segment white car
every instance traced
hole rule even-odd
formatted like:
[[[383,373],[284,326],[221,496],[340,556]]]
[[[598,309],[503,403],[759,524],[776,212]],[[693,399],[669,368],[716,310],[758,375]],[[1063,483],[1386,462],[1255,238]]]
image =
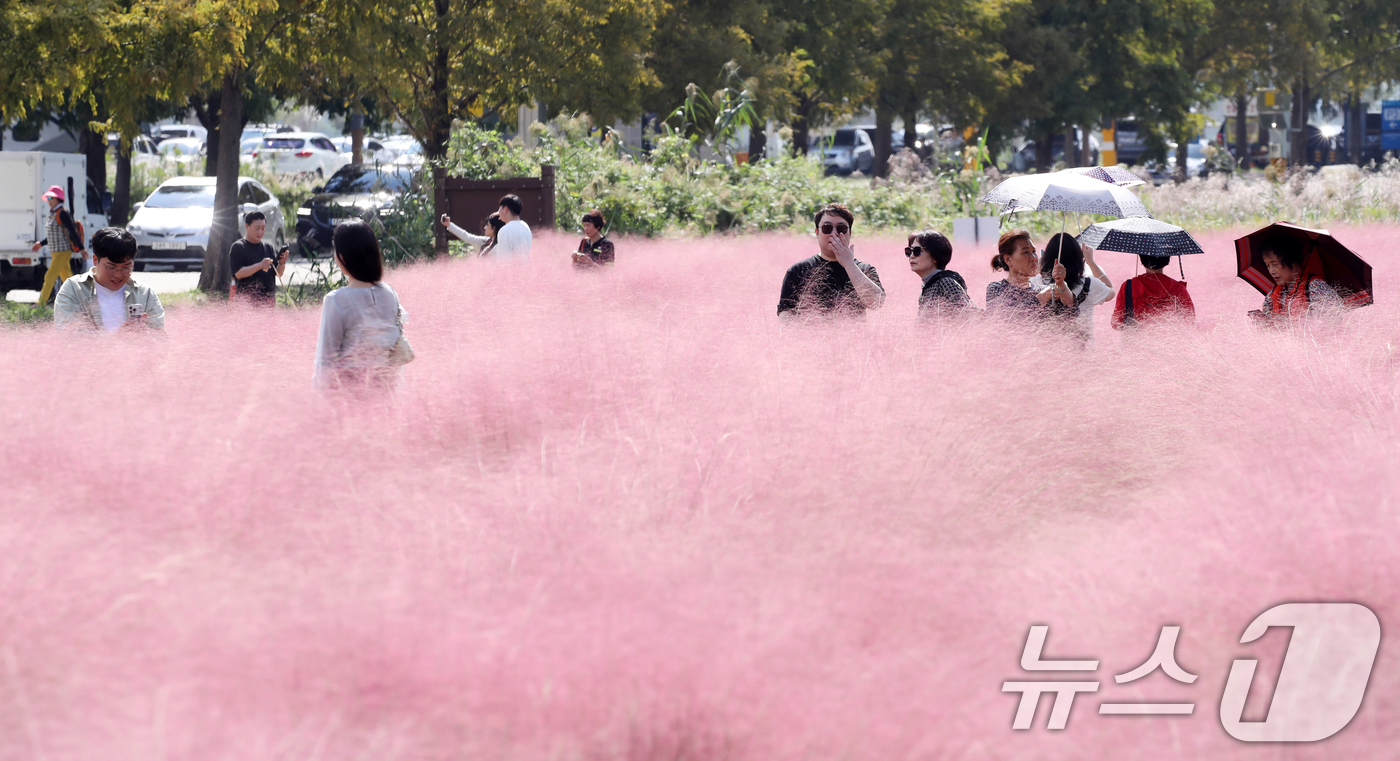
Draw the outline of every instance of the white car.
[[[263,136],[262,143],[251,155],[253,159],[279,174],[307,174],[319,177],[328,177],[350,162],[350,156],[340,152],[327,136],[321,133],[291,132]]]
[[[161,156],[154,141],[144,136],[139,136],[132,141],[131,158],[133,165],[146,166],[154,166],[161,163]]]
[[[171,163],[190,164],[204,160],[206,148],[204,141],[198,138],[167,138],[155,146],[161,161]]]
[[[366,136],[363,141],[363,159],[365,163],[391,164],[398,155],[398,151],[376,138]],[[331,141],[341,153],[353,157],[353,136],[342,136]]]
[[[207,141],[208,131],[203,126],[180,124],[160,125],[152,131],[152,137],[155,142],[160,143],[173,138],[191,138],[196,139],[202,144]]]
[[[170,265],[179,271],[191,266],[198,269],[203,263],[212,221],[216,177],[185,176],[172,178],[161,184],[138,208],[126,228],[137,240],[138,248],[135,269],[143,272],[148,265]],[[266,240],[277,250],[287,242],[286,225],[278,198],[259,182],[247,177],[239,177],[239,235],[244,232],[243,216],[250,211],[263,211],[267,220]]]

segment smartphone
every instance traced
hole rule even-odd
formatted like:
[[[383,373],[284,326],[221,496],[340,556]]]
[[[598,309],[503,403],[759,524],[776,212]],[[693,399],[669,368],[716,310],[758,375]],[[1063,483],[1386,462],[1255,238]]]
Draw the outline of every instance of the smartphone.
[[[127,304],[127,316],[128,320],[139,320],[144,318],[145,314],[144,304]]]

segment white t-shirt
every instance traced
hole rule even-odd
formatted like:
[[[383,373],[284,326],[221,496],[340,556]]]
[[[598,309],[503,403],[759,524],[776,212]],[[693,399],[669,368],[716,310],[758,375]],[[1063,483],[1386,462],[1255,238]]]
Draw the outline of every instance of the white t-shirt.
[[[103,327],[106,332],[116,331],[124,325],[127,316],[124,289],[110,290],[98,283],[94,282],[96,296],[99,304]]]
[[[491,255],[498,258],[515,257],[528,258],[532,245],[532,232],[526,223],[518,219],[507,222],[497,234],[497,245],[491,250]]]
[[[1077,318],[1078,324],[1092,342],[1093,336],[1093,325],[1094,307],[1115,297],[1115,292],[1096,277],[1094,277],[1086,271],[1085,278],[1089,284],[1089,293],[1085,299],[1080,305]],[[1030,279],[1033,289],[1039,291],[1054,284],[1050,279],[1042,275],[1038,275]],[[1082,291],[1083,283],[1072,289],[1073,295],[1077,297]]]

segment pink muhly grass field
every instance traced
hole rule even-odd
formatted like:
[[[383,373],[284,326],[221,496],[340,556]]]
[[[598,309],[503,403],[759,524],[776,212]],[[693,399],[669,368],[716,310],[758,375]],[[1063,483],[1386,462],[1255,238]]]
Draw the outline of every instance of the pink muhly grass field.
[[[318,310],[259,312],[187,305],[168,314],[168,340],[89,338],[21,328],[0,333],[0,379],[10,395],[0,414],[0,759],[622,759],[626,760],[1392,758],[1400,738],[1400,672],[1388,637],[1400,613],[1400,522],[1397,228],[1371,227],[1336,231],[1375,266],[1377,299],[1334,332],[1263,334],[1244,318],[1263,299],[1235,275],[1230,234],[1203,236],[1208,253],[1185,261],[1200,330],[1120,338],[1100,306],[1093,351],[979,322],[950,331],[914,321],[919,279],[908,271],[901,239],[857,239],[858,257],[877,266],[890,299],[864,322],[782,326],[773,315],[784,268],[816,251],[804,235],[619,242],[617,270],[596,276],[570,271],[571,236],[540,236],[528,266],[457,260],[392,271],[417,353],[391,406],[344,410],[310,389]],[[1360,601],[1376,611],[1385,634],[1362,710],[1342,733],[1317,745],[1250,746],[1227,737],[1216,714],[1232,659],[1262,656],[1252,718],[1261,718],[1287,633],[1239,646],[1244,627],[1263,610],[1288,601]],[[1098,693],[1078,697],[1066,731],[1046,731],[1047,698],[1031,731],[1010,729],[1019,696],[1000,691],[1003,680],[1046,679],[1017,665],[1031,624],[1051,625],[1046,658],[1100,658]],[[1148,659],[1163,625],[1182,626],[1176,660],[1199,680],[1184,686],[1158,673],[1124,686],[1112,680]],[[1099,717],[1101,701],[1195,701],[1190,717]],[[957,249],[953,262],[981,307],[991,251]],[[1135,256],[1099,254],[1115,283],[1132,274]]]

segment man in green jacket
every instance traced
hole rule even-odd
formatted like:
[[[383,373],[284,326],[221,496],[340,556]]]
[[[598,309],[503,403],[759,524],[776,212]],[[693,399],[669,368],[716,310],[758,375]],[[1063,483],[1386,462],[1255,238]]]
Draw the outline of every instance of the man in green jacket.
[[[157,295],[148,287],[130,280],[138,247],[134,237],[122,228],[106,227],[93,234],[91,248],[94,258],[94,266],[89,272],[68,278],[63,284],[55,301],[54,321],[57,328],[74,328],[112,332],[119,330],[164,329],[164,310]]]

